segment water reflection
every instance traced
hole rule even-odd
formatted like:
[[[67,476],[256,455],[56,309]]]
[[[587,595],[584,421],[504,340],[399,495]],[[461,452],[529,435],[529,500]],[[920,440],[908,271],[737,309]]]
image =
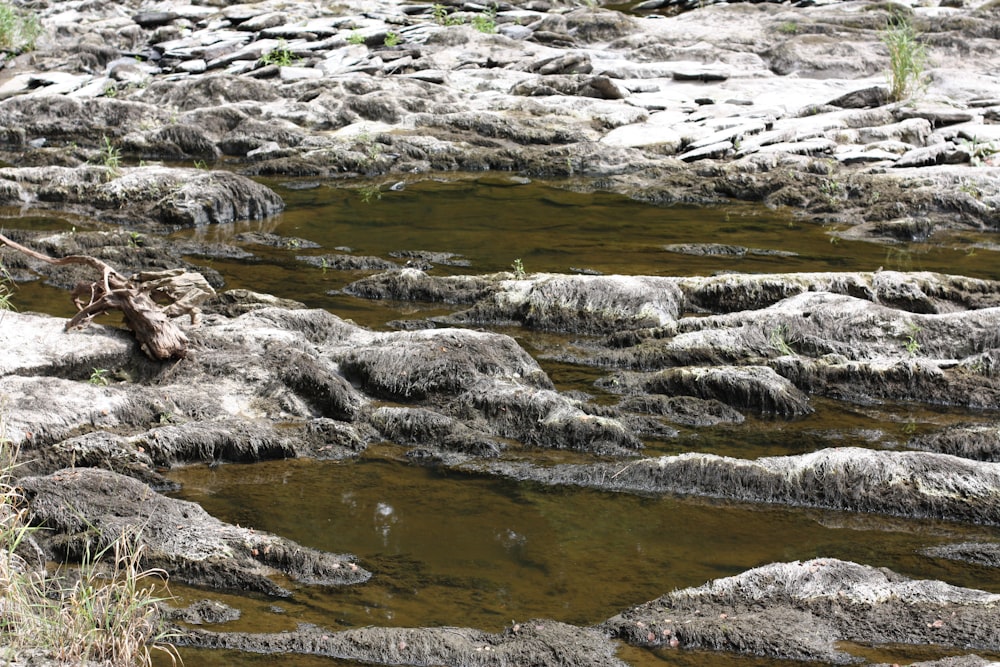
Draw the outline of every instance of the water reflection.
[[[288,617],[327,626],[389,625],[465,625],[496,631],[513,621],[545,616],[576,624],[594,624],[629,606],[674,590],[771,562],[832,556],[890,568],[917,577],[944,578],[952,583],[1000,591],[1000,572],[958,566],[915,555],[921,547],[952,540],[998,539],[996,529],[780,507],[761,507],[683,498],[647,498],[574,489],[557,489],[446,473],[379,458],[349,462],[294,461],[179,469],[170,475],[185,486],[178,496],[201,503],[210,513],[228,522],[255,516],[254,528],[271,531],[323,550],[355,553],[375,575],[369,583],[344,590],[300,589]],[[289,480],[287,485],[267,484],[267,477]]]

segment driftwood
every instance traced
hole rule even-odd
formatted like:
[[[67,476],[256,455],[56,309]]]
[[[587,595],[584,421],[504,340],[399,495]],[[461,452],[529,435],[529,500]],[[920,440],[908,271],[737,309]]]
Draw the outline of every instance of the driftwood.
[[[137,281],[127,278],[99,259],[84,255],[72,255],[60,258],[53,258],[21,245],[0,234],[0,245],[6,245],[35,259],[54,265],[81,264],[89,265],[101,273],[101,279],[91,283],[79,282],[72,292],[72,299],[79,311],[65,326],[66,330],[87,327],[94,317],[112,310],[121,310],[126,326],[133,332],[144,353],[155,361],[186,357],[189,339]]]

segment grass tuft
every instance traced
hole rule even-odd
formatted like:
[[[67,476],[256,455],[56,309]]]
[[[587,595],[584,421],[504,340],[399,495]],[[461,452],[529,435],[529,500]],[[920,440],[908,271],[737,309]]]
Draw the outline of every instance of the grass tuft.
[[[924,73],[928,58],[925,46],[918,41],[918,34],[909,22],[901,18],[893,20],[881,33],[881,37],[889,52],[890,62],[888,74],[890,89],[890,100],[901,101],[910,97],[921,90],[926,84]]]
[[[108,545],[96,551],[87,548],[80,567],[70,577],[67,572],[52,574],[45,570],[40,550],[33,541],[27,506],[17,488],[13,473],[17,452],[5,435],[5,426],[0,418],[0,592],[0,644],[15,653],[22,651],[43,651],[54,659],[67,664],[95,662],[112,667],[129,667],[152,664],[152,651],[164,651],[175,665],[180,660],[175,648],[165,642],[174,636],[164,629],[159,613],[160,593],[165,590],[165,572],[143,567],[143,549],[137,535],[121,534]]]
[[[42,27],[38,18],[34,14],[23,11],[6,2],[0,2],[0,51],[4,51],[17,53],[34,49],[36,42],[42,31]]]

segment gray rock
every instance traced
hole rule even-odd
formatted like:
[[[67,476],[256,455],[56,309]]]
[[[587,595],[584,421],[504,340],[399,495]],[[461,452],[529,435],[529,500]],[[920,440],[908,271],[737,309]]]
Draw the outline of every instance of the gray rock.
[[[921,148],[916,148],[905,153],[892,165],[899,168],[914,167],[924,167],[942,164],[954,164],[968,162],[971,157],[968,152],[955,146],[950,141]]]
[[[677,591],[614,616],[601,626],[620,640],[647,648],[674,646],[686,649],[720,649],[752,655],[764,655],[785,659],[822,661],[831,664],[847,664],[855,659],[840,648],[840,642],[871,644],[924,642],[929,634],[937,644],[992,651],[1000,639],[988,620],[998,596],[979,590],[955,587],[939,581],[913,580],[891,571],[833,559],[816,559],[808,561],[770,564],[694,588]]]
[[[692,162],[704,159],[717,159],[722,158],[734,152],[734,144],[730,141],[726,140],[702,146],[698,148],[681,153],[678,158],[686,162]]]

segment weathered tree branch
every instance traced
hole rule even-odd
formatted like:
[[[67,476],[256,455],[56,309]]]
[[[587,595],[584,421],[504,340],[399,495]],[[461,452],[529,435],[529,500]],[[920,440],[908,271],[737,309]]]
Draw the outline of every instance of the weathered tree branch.
[[[87,327],[94,317],[114,309],[121,310],[126,326],[133,331],[145,354],[156,361],[186,356],[188,341],[187,337],[153,300],[150,295],[129,279],[101,260],[84,255],[72,255],[60,258],[53,258],[17,243],[0,234],[0,245],[6,245],[30,257],[54,265],[85,264],[101,272],[101,279],[92,283],[79,283],[72,293],[72,299],[79,311],[66,325],[66,330]]]

